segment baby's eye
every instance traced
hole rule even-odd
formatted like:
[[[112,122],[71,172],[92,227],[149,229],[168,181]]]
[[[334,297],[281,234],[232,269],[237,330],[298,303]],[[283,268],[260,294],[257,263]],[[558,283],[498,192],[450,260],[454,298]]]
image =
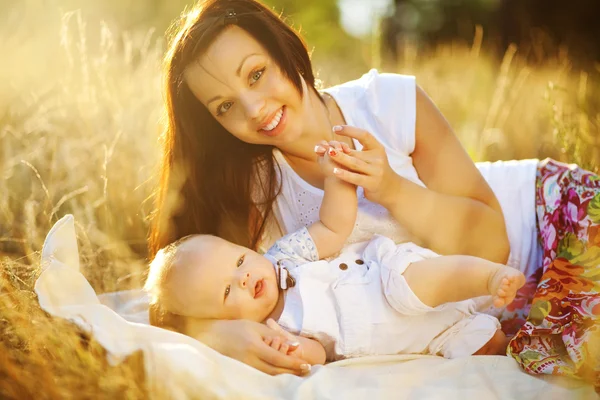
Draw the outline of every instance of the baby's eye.
[[[231,108],[233,104],[231,101],[229,101],[222,103],[217,109],[217,115],[219,116],[225,113]]]
[[[239,267],[243,264],[245,256],[246,255],[242,255],[238,260],[237,263],[237,267]]]
[[[228,285],[225,290],[224,297],[226,299],[230,293],[231,287],[232,286]]]

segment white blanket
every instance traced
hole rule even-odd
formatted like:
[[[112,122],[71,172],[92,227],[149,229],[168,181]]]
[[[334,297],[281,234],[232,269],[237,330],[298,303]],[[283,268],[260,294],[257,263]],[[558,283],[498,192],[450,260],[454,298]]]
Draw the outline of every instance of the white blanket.
[[[148,325],[147,300],[141,291],[129,291],[98,296],[79,270],[79,257],[73,217],[68,215],[57,222],[47,236],[42,253],[42,272],[35,286],[41,308],[53,315],[70,320],[91,333],[105,347],[112,363],[117,363],[131,353],[141,349],[144,353],[145,367],[150,394],[154,397],[181,399],[191,398],[270,399],[472,399],[578,399],[597,398],[592,387],[576,380],[550,376],[531,376],[521,371],[514,360],[508,357],[490,356],[475,356],[461,359],[449,360],[433,356],[380,356],[340,361],[323,366],[314,367],[310,375],[302,378],[286,374],[273,377],[220,354],[192,338]]]

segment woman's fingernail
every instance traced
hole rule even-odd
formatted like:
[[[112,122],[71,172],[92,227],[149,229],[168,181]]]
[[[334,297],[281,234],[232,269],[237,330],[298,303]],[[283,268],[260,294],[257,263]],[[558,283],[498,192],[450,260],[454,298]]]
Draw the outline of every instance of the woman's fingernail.
[[[300,342],[296,341],[288,341],[287,344],[291,347],[296,347],[300,346]]]
[[[325,148],[319,145],[315,146],[314,150],[316,153],[320,153],[325,151]]]
[[[328,151],[328,154],[331,156],[335,156],[337,155],[337,151],[333,148],[330,147]]]
[[[335,132],[341,131],[343,128],[343,127],[339,125],[336,125],[332,127],[332,130]]]
[[[302,364],[301,366],[300,364],[300,369],[304,372],[310,372],[311,370],[311,365],[309,364]]]
[[[342,173],[342,170],[336,167],[334,167],[333,172],[333,173],[338,175]]]

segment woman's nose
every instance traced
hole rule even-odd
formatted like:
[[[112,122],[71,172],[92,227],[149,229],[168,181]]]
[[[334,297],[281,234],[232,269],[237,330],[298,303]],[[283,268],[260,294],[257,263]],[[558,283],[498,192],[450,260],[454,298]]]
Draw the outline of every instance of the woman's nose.
[[[249,93],[242,100],[246,114],[249,119],[257,121],[258,123],[262,123],[261,118],[265,118],[265,102],[263,98],[254,93]]]

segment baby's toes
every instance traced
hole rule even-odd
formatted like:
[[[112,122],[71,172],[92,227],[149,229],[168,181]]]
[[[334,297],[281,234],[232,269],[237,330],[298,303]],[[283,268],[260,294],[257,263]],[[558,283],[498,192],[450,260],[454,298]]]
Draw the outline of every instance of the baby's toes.
[[[497,308],[499,308],[503,307],[506,303],[506,302],[503,297],[494,297],[493,302],[493,306]]]
[[[505,291],[510,291],[515,290],[516,284],[517,283],[513,280],[515,279],[507,279],[505,283],[504,281],[499,287],[499,289],[501,289]]]

